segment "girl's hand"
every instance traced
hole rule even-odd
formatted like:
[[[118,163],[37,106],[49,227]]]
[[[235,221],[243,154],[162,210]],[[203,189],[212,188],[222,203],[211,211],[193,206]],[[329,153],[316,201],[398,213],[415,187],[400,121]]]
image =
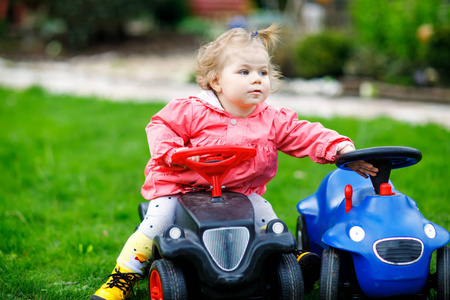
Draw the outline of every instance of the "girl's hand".
[[[360,175],[365,178],[367,178],[370,176],[374,177],[378,174],[377,173],[379,170],[371,164],[365,161],[360,160],[362,161],[357,161],[349,163],[347,165],[350,169],[354,171]],[[338,156],[339,155],[352,151],[356,149],[352,146],[354,145],[349,145],[347,146],[346,146],[338,152]]]
[[[378,169],[371,164],[365,161],[357,161],[349,163],[347,165],[350,169],[354,171],[360,175],[365,178],[368,178],[368,175],[374,177],[377,175]]]
[[[199,162],[200,160],[200,156],[194,156],[187,158],[191,160],[194,161]],[[178,148],[174,151],[177,152],[178,152],[185,149],[191,149],[187,147],[181,147],[183,148]]]
[[[187,158],[193,161],[199,162],[200,160],[200,156],[194,156]],[[190,149],[187,147],[181,147],[183,148],[178,148],[174,151],[177,152],[178,152],[185,149]],[[174,164],[172,165],[179,166],[180,166],[186,169],[188,168],[188,167],[184,165]]]

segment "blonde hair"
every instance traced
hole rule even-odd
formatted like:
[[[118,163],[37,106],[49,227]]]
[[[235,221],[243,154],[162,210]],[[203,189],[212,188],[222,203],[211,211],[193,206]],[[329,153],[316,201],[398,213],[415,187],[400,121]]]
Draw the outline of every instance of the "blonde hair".
[[[215,40],[204,46],[199,49],[196,62],[196,80],[200,87],[205,90],[211,90],[210,82],[215,79],[225,66],[226,57],[225,52],[232,46],[243,47],[257,45],[261,46],[269,53],[269,77],[272,86],[278,86],[281,76],[277,66],[272,63],[270,54],[275,48],[279,40],[280,26],[277,24],[273,24],[265,29],[256,31],[249,33],[241,28],[236,28],[229,30],[221,35]]]

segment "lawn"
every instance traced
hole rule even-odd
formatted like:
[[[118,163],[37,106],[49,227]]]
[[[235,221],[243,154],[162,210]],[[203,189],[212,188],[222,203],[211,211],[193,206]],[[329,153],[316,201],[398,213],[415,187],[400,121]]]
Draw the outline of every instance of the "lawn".
[[[143,200],[139,192],[144,179],[144,169],[149,153],[144,129],[153,114],[162,108],[164,104],[125,102],[118,103],[104,100],[49,94],[38,88],[21,91],[0,88],[0,226],[2,241],[0,245],[0,299],[87,299],[99,287],[102,278],[110,273],[121,248],[138,223],[137,204]],[[388,145],[412,146],[422,151],[423,159],[419,164],[407,169],[393,170],[391,178],[397,189],[407,194],[416,200],[422,213],[430,220],[450,230],[450,192],[449,177],[450,132],[436,125],[415,126],[386,119],[360,121],[345,118],[315,119],[325,125],[351,137],[359,148]],[[297,202],[315,191],[324,175],[335,167],[331,165],[318,165],[306,159],[297,159],[281,154],[278,176],[269,184],[265,197],[271,201],[279,217],[287,222],[291,230],[295,229]],[[143,283],[137,289],[137,299],[146,299],[147,285]]]

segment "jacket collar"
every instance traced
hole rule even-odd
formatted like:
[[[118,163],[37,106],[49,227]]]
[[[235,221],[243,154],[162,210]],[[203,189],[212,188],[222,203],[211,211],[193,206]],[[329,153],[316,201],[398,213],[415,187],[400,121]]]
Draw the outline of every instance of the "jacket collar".
[[[219,109],[224,110],[219,100],[215,94],[212,90],[204,90],[198,94],[197,97],[198,98],[206,102]]]

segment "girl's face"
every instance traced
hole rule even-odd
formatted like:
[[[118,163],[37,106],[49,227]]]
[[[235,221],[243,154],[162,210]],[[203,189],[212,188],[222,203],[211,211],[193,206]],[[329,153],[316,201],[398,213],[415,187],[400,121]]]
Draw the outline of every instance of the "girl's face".
[[[251,114],[257,105],[266,100],[270,92],[269,63],[269,56],[266,50],[260,46],[252,46],[242,49],[234,47],[226,51],[227,58],[224,69],[218,75],[210,84],[216,93],[224,109],[234,116],[244,118]]]

